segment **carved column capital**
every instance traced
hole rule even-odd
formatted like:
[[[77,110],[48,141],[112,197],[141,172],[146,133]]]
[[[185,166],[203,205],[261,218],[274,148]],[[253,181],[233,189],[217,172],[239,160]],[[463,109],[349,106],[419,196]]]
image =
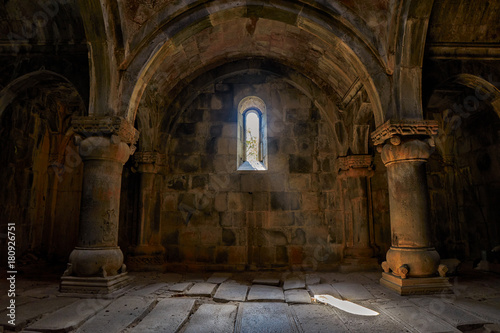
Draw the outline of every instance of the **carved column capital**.
[[[373,155],[350,155],[337,158],[339,169],[339,177],[371,177],[373,174]]]
[[[426,162],[434,150],[434,146],[426,141],[418,140],[414,139],[401,142],[397,145],[392,144],[388,144],[384,145],[381,152],[381,156],[383,163],[387,166],[394,163],[402,162],[406,162],[417,161]]]
[[[107,137],[116,136],[123,142],[130,145],[135,145],[139,137],[139,131],[129,122],[124,118],[117,116],[77,116],[72,118],[71,125],[74,132],[85,137]]]
[[[392,144],[397,145],[405,138],[410,137],[421,139],[431,138],[438,134],[438,121],[422,120],[407,120],[401,121],[389,120],[374,131],[371,136],[375,146],[381,145],[385,143],[389,140]]]
[[[161,167],[166,166],[166,155],[157,152],[145,151],[140,151],[135,153],[133,157],[135,164],[137,168],[139,173],[157,173]]]

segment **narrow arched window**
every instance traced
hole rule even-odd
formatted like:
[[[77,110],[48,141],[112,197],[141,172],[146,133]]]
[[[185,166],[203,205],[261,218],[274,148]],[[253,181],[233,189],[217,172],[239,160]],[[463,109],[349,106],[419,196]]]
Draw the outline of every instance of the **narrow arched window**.
[[[267,170],[267,125],[266,108],[264,102],[260,98],[253,96],[244,98],[239,104],[238,109],[238,170]]]

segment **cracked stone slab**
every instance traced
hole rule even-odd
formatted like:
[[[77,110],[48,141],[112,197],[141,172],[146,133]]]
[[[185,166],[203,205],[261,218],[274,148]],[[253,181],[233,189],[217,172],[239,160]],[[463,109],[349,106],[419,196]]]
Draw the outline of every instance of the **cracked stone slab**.
[[[217,290],[213,298],[216,301],[224,302],[233,301],[245,301],[247,294],[248,290],[248,286],[234,283],[222,283]]]
[[[350,301],[357,300],[362,300],[373,299],[374,297],[363,285],[355,283],[342,282],[338,283],[331,284],[339,293],[343,298]]]
[[[152,284],[144,287],[127,294],[129,296],[147,296],[168,285],[165,283],[155,283],[157,284]]]
[[[141,320],[144,315],[153,307],[154,300],[136,296],[124,296],[115,300],[105,309],[98,313],[82,325],[76,332],[81,333],[87,332],[90,333],[116,333],[121,332],[130,325]]]
[[[240,333],[270,332],[277,333],[287,333],[298,332],[295,322],[287,304],[283,303],[267,303],[253,302],[251,303],[241,303],[238,310],[238,315],[236,323],[235,332]]]
[[[77,328],[88,319],[107,306],[111,303],[111,300],[103,299],[95,299],[89,298],[79,300],[48,315],[43,317],[31,325],[26,328],[29,330],[43,332],[67,332]]]
[[[297,304],[300,303],[307,304],[311,303],[311,298],[309,292],[303,289],[294,289],[290,290],[286,290],[284,293],[285,297],[285,301],[288,303],[293,303]]]
[[[289,307],[294,314],[298,324],[302,329],[303,332],[327,333],[336,332],[348,332],[348,330],[340,318],[336,313],[326,306],[318,305],[294,305]]]
[[[132,328],[129,332],[132,333],[151,333],[155,332],[172,333],[177,332],[180,328],[187,320],[195,304],[195,299],[183,299],[177,298],[175,299],[164,299],[158,302],[154,309],[140,321],[138,325]]]
[[[252,283],[253,284],[259,285],[278,286],[280,283],[280,279],[278,278],[274,278],[268,277],[270,278],[265,277],[261,278],[255,278]]]
[[[252,285],[248,294],[247,299],[249,301],[269,301],[280,302],[284,301],[284,296],[282,288],[272,286],[262,285]]]
[[[209,283],[211,283],[220,284],[224,282],[229,279],[232,275],[231,273],[219,273],[217,272],[213,274],[207,279],[208,284]]]
[[[217,284],[201,282],[200,283],[196,283],[187,291],[184,294],[188,296],[200,296],[211,297],[217,287]]]
[[[286,279],[284,282],[283,288],[284,290],[297,289],[304,289],[305,287],[305,281],[301,279],[296,278],[292,278],[290,279]]]
[[[320,295],[330,295],[340,299],[342,299],[338,291],[329,284],[318,284],[316,285],[308,285],[307,288],[312,294],[313,296]]]
[[[202,304],[198,309],[191,317],[185,328],[184,333],[214,332],[221,333],[231,333],[234,331],[234,327],[237,311],[237,306],[233,304]]]
[[[184,292],[194,284],[193,282],[179,282],[181,283],[177,283],[169,287],[168,291],[179,292]]]
[[[26,326],[29,323],[41,317],[42,315],[51,313],[57,310],[77,301],[77,298],[55,297],[49,297],[51,298],[38,299],[35,301],[26,303],[20,306],[16,306],[16,314],[15,329],[19,330]],[[0,311],[0,326],[11,329],[15,328],[7,322],[11,319],[7,316],[8,310]]]

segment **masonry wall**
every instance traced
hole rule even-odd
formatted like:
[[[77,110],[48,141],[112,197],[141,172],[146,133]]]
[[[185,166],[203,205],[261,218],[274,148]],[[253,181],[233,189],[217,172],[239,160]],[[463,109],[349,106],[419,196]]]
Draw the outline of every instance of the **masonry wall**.
[[[321,113],[308,98],[286,83],[276,80],[271,82],[249,85],[230,83],[215,84],[211,90],[200,95],[181,115],[166,150],[169,160],[169,170],[164,179],[161,210],[162,243],[167,251],[166,255],[168,263],[181,263],[185,265],[234,269],[304,267],[315,269],[330,269],[340,262],[343,239],[343,222],[340,192],[336,180],[336,148],[330,126]],[[236,171],[237,133],[237,105],[242,98],[251,95],[259,97],[265,101],[267,106],[269,167],[267,171]]]

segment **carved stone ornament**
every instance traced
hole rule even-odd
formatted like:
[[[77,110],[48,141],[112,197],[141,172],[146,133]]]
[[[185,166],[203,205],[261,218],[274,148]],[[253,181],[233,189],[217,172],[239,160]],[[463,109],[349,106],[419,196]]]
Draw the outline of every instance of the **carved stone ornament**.
[[[341,170],[357,169],[358,168],[370,169],[372,167],[373,161],[373,156],[371,155],[348,155],[350,156],[340,157],[338,158],[339,168]]]
[[[74,132],[86,137],[93,136],[107,136],[114,135],[119,137],[125,143],[133,145],[136,143],[139,137],[139,131],[132,126],[126,119],[118,116],[78,116],[72,118],[72,127]]]
[[[390,120],[377,128],[371,136],[375,146],[385,144],[385,141],[397,136],[433,136],[437,135],[438,129],[438,122],[429,120],[421,120],[409,121],[411,120],[399,121]],[[401,139],[397,138],[390,143],[396,144]]]
[[[137,151],[133,156],[134,161],[138,164],[155,164],[159,166],[164,166],[166,163],[166,156],[167,155],[156,152],[144,151]]]

